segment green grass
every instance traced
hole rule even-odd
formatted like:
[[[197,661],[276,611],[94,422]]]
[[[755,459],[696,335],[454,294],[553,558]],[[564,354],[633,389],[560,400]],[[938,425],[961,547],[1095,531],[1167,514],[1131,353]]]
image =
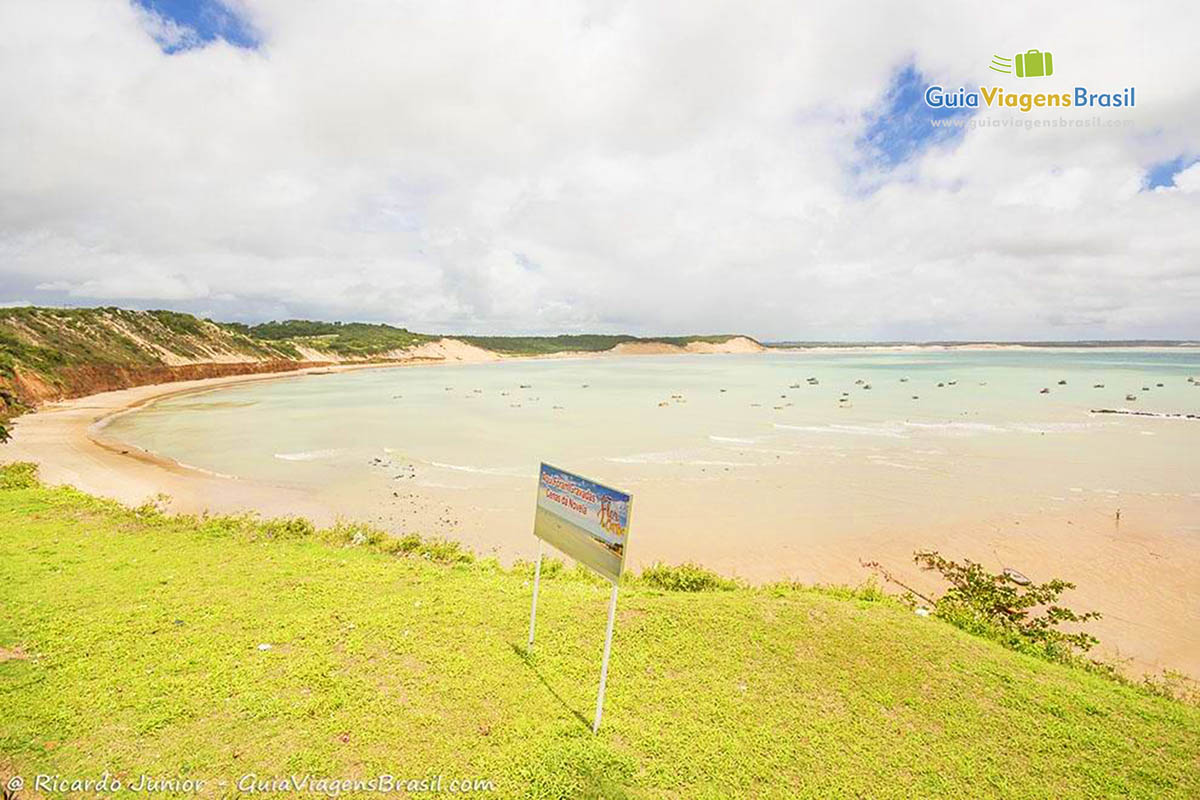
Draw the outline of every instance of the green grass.
[[[54,772],[67,776],[184,775],[212,780],[309,772],[332,777],[439,774],[493,779],[497,797],[1200,797],[1200,709],[1078,670],[1015,653],[932,618],[920,618],[876,592],[714,586],[699,592],[663,591],[659,579],[632,580],[622,589],[603,729],[590,733],[608,593],[603,583],[559,566],[544,570],[536,651],[524,652],[530,595],[528,565],[506,570],[444,544],[388,539],[354,524],[319,532],[304,521],[168,517],[148,508],[131,510],[64,488],[43,488],[25,467],[0,471],[0,689],[0,775]]]

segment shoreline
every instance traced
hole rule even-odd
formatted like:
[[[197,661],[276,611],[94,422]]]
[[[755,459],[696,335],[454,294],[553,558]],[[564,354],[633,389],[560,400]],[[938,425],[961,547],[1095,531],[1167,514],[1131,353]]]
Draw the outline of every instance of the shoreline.
[[[1200,611],[1186,604],[1195,591],[1200,554],[1173,518],[1164,518],[1156,502],[1126,506],[1126,527],[1115,532],[1099,513],[1060,519],[1044,510],[1017,507],[1003,516],[978,514],[919,527],[894,522],[873,531],[810,531],[773,555],[755,548],[730,549],[704,534],[689,547],[665,535],[636,541],[629,568],[638,569],[660,560],[670,564],[692,559],[712,570],[757,584],[785,578],[813,584],[861,584],[873,574],[863,562],[878,561],[907,583],[926,591],[937,582],[911,565],[913,549],[938,549],[953,560],[971,558],[993,571],[1012,564],[1040,581],[1060,576],[1081,585],[1063,600],[1077,610],[1099,609],[1106,618],[1093,626],[1103,645],[1096,655],[1123,662],[1127,671],[1156,673],[1166,667],[1200,677]],[[492,539],[464,529],[438,530],[421,517],[380,525],[368,519],[368,511],[355,515],[300,487],[213,473],[145,450],[104,434],[111,421],[166,398],[214,391],[237,385],[371,369],[463,365],[461,361],[418,359],[406,361],[323,365],[283,372],[247,374],[141,386],[51,403],[17,419],[11,442],[0,450],[6,461],[34,461],[46,485],[69,484],[87,493],[134,506],[168,495],[167,508],[175,513],[255,514],[265,517],[304,517],[323,527],[342,519],[361,521],[398,534],[403,526],[414,532],[454,539],[482,557],[493,555],[506,562],[529,556],[503,533]],[[623,355],[606,352],[499,357],[480,362],[608,358]],[[423,500],[431,515],[450,511],[445,491],[426,489]],[[1004,535],[1015,526],[1038,527],[1039,538]],[[644,522],[653,529],[651,513],[669,513],[648,503]],[[470,519],[473,509],[455,508],[455,513]]]
[[[667,349],[639,347],[598,351],[565,351],[549,354],[507,355],[466,346],[489,357],[450,358],[415,355],[404,359],[364,362],[326,362],[276,372],[250,373],[141,385],[48,402],[11,420],[11,439],[0,452],[10,460],[34,462],[46,484],[68,483],[85,492],[135,506],[165,494],[178,504],[180,490],[187,494],[202,491],[209,498],[204,509],[183,501],[189,510],[207,510],[217,513],[240,513],[248,511],[270,515],[306,516],[316,522],[330,523],[341,517],[306,500],[307,494],[277,484],[216,473],[141,448],[102,433],[113,420],[165,399],[218,390],[232,386],[374,369],[390,369],[503,363],[533,360],[565,360],[662,355],[705,355],[746,352],[705,347],[696,351],[670,344]],[[252,490],[235,492],[235,498],[228,502],[214,501],[207,491],[217,487],[185,485],[188,479],[205,482],[215,479]],[[270,502],[262,492],[278,493],[289,496],[290,502]],[[161,473],[162,489],[153,476],[139,468],[148,467]],[[313,510],[303,513],[288,512],[296,502]],[[120,487],[121,471],[134,488]],[[765,348],[750,352],[771,352]]]

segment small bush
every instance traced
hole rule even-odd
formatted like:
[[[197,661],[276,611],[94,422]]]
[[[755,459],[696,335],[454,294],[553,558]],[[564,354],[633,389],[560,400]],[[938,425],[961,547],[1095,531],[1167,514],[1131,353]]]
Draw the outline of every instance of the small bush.
[[[37,476],[37,465],[30,462],[14,462],[0,465],[0,490],[30,489],[38,487],[40,483]]]
[[[258,527],[259,533],[267,539],[300,539],[312,537],[317,532],[312,522],[304,518],[294,517],[296,518],[280,518],[263,521]]]
[[[332,527],[321,531],[320,535],[323,540],[331,544],[343,546],[365,546],[378,549],[382,549],[388,539],[388,535],[365,524],[339,521]]]
[[[133,512],[135,516],[148,520],[158,520],[162,518],[166,515],[170,500],[169,496],[163,493],[157,493],[152,498],[141,505],[134,508]]]
[[[196,518],[196,529],[204,535],[217,538],[253,536],[259,524],[253,514],[249,513],[230,515],[211,515],[205,514]]]
[[[421,556],[430,560],[441,563],[471,563],[474,559],[473,554],[463,549],[459,543],[453,541],[439,540],[425,541],[419,552]]]
[[[646,569],[640,574],[640,580],[653,587],[668,591],[695,592],[737,589],[740,585],[737,581],[723,577],[694,563],[690,562],[674,566],[657,563]]]
[[[1164,670],[1158,675],[1147,675],[1143,677],[1141,687],[1150,693],[1155,695],[1174,699],[1194,705],[1200,706],[1200,682],[1181,672],[1173,670]]]
[[[1014,649],[1066,662],[1078,659],[1076,651],[1085,652],[1099,642],[1095,637],[1083,631],[1068,633],[1056,628],[1061,622],[1080,623],[1099,618],[1099,612],[1080,613],[1056,604],[1063,591],[1074,588],[1074,584],[1057,578],[1042,584],[1019,585],[1010,575],[989,573],[979,564],[966,559],[962,564],[943,558],[937,551],[918,551],[913,558],[923,569],[936,571],[950,583],[950,589],[934,603],[936,615],[967,631],[994,639]]]
[[[474,559],[473,554],[465,550],[456,542],[441,540],[426,540],[415,534],[408,534],[402,537],[386,539],[379,545],[382,551],[393,554],[415,556],[440,563],[471,563]]]

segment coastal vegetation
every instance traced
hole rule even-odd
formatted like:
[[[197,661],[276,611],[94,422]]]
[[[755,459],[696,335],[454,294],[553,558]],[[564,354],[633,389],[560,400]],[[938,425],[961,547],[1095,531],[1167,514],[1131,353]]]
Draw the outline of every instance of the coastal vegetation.
[[[497,797],[1155,797],[1200,796],[1200,707],[968,633],[938,614],[923,616],[877,589],[740,585],[693,566],[658,566],[623,582],[603,729],[594,737],[589,730],[608,595],[604,582],[554,561],[543,565],[538,647],[525,649],[532,570],[476,558],[456,545],[412,535],[397,539],[351,522],[320,529],[303,519],[168,515],[152,504],[133,509],[39,481],[31,464],[0,467],[0,694],[0,773],[175,775],[209,781],[204,795],[226,795],[243,775],[460,777],[491,780]]]
[[[576,334],[551,336],[468,336],[456,337],[470,344],[507,355],[544,355],[571,352],[602,352],[627,344],[663,344],[681,347],[698,342],[702,343],[719,344],[738,337],[732,335],[669,337],[658,337],[648,338],[623,335]]]
[[[316,351],[352,358],[367,358],[433,341],[439,337],[410,332],[406,329],[385,324],[326,322],[303,320],[287,320],[280,322],[275,321],[249,326],[238,323],[221,323],[222,327],[256,340],[294,346],[300,343]]]

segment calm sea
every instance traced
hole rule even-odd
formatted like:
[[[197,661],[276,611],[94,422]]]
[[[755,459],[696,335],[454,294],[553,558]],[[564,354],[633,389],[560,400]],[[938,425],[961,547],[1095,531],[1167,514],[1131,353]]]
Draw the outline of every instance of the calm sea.
[[[764,559],[797,536],[850,536],[888,529],[910,530],[1021,513],[1108,515],[1138,501],[1173,511],[1184,527],[1200,525],[1200,420],[1093,414],[1094,408],[1126,409],[1163,414],[1200,414],[1200,351],[976,351],[935,351],[607,357],[367,370],[256,383],[168,399],[113,421],[109,433],[158,454],[218,474],[307,488],[346,515],[400,528],[415,524],[499,550],[528,534],[538,465],[542,460],[635,493],[635,528],[656,545],[648,552],[678,560],[700,551],[719,563],[737,563],[750,548]],[[405,518],[419,505],[429,513]]]

